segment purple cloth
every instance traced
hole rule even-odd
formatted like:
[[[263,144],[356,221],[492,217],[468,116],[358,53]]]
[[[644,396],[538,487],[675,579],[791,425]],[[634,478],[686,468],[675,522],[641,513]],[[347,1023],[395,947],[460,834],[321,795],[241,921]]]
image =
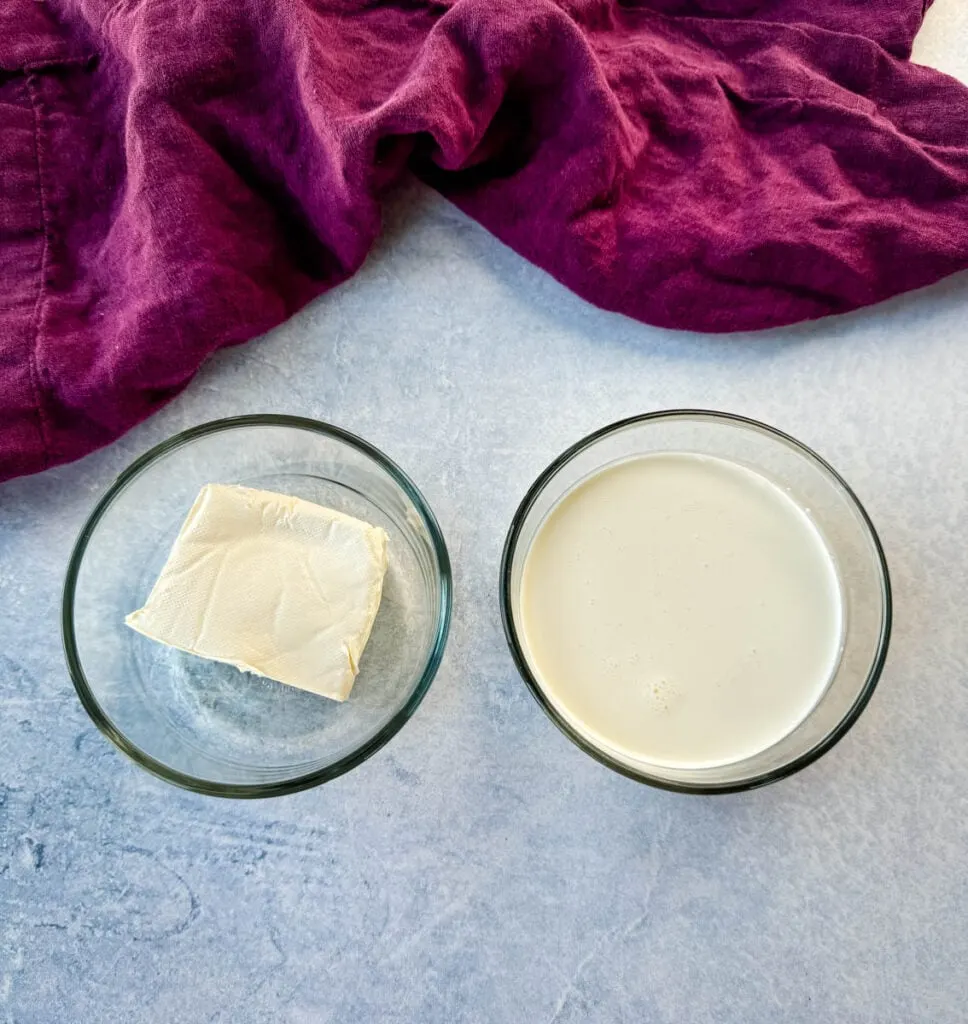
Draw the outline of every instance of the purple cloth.
[[[594,303],[658,325],[712,331],[764,328],[860,307],[968,266],[968,90],[946,76],[907,61],[925,0],[179,0],[0,0],[0,478],[36,471],[105,444],[179,392],[209,353],[267,330],[358,269],[380,228],[380,194],[409,168],[521,254]]]

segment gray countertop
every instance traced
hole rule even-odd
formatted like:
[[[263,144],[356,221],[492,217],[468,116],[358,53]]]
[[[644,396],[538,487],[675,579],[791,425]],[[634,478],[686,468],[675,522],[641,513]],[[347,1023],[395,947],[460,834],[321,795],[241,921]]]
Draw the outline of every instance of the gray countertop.
[[[214,358],[178,401],[114,445],[74,465],[0,487],[0,1022],[58,1024],[120,1022],[519,1024],[651,1022],[961,1024],[968,1018],[968,577],[968,275],[861,313],[765,335],[707,338],[654,330],[585,305],[430,193],[409,185],[389,205],[385,238],[360,275],[269,336]],[[744,795],[698,799],[655,791],[607,771],[570,745],[543,715],[516,674],[502,637],[496,593],[500,548],[511,514],[530,481],[557,452],[588,431],[628,414],[674,406],[716,407],[762,418],[797,436],[831,460],[854,486],[882,534],[894,578],[897,617],[889,662],[874,700],[848,737],[821,761],[783,783]],[[437,511],[456,571],[455,621],[442,670],[417,715],[387,747],[356,771],[316,790],[272,801],[226,802],[172,789],[129,763],[93,728],[76,699],[60,655],[59,601],[69,545],[97,497],[132,458],[171,433],[210,418],[253,411],[282,411],[330,420],[372,440],[410,473]],[[955,0],[937,0],[917,55],[968,80],[968,12]]]

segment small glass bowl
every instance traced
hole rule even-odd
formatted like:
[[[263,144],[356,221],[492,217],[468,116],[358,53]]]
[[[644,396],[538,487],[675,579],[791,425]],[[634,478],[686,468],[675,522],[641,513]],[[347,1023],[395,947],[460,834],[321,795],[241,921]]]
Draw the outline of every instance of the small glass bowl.
[[[559,728],[585,752],[619,773],[660,788],[689,793],[723,793],[752,789],[790,775],[817,759],[846,734],[871,698],[884,664],[889,642],[892,610],[890,580],[883,550],[870,519],[849,486],[830,465],[803,444],[767,425],[731,414],[698,410],[677,410],[641,415],[610,425],[586,437],[559,456],[536,480],[515,514],[505,544],[502,562],[501,607],[505,632],[515,663],[536,700]],[[632,457],[661,452],[690,453],[721,457],[757,471],[784,489],[807,511],[826,542],[836,567],[842,591],[844,630],[841,658],[823,695],[803,721],[777,743],[745,759],[723,765],[693,768],[667,767],[618,756],[580,730],[561,713],[544,690],[522,640],[520,597],[523,568],[533,539],[547,516],[579,483],[611,465]]]
[[[63,604],[63,636],[67,662],[80,700],[98,728],[137,763],[167,781],[198,792],[229,797],[261,797],[285,794],[323,783],[356,766],[380,749],[412,715],[432,683],[444,650],[450,621],[452,586],[448,553],[437,522],[417,488],[394,463],[371,445],[344,431],[313,420],[277,415],[254,415],[209,422],[165,441],[134,462],[101,499],[80,534],[68,567]],[[155,643],[124,625],[125,615],[143,604],[201,487],[208,483],[239,484],[300,497],[336,509],[382,527],[390,535],[389,560],[382,601],[350,698],[340,703]]]

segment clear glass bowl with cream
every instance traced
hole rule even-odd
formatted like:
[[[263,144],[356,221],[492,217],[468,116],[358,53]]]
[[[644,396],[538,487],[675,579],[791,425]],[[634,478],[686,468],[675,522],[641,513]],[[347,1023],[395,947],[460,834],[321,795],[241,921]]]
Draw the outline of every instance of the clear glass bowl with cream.
[[[516,664],[537,701],[565,734],[590,755],[623,774],[660,787],[687,792],[727,792],[750,788],[787,776],[819,757],[845,734],[870,699],[886,657],[891,623],[891,594],[887,565],[873,525],[854,493],[830,465],[799,442],[764,424],[724,413],[685,410],[650,414],[613,424],[577,443],[552,463],[530,489],[513,520],[503,552],[501,604],[505,631]]]
[[[257,797],[283,794],[322,783],[361,763],[388,741],[414,712],[430,686],[442,656],[449,626],[452,588],[448,553],[434,515],[412,481],[380,451],[353,435],[317,421],[277,415],[255,415],[211,422],[179,434],[148,452],[123,473],[97,505],[79,536],[69,565],[63,603],[63,634],[68,665],[81,701],[98,727],[123,751],[158,776],[189,789],[220,796]],[[345,611],[349,616],[348,673],[325,676],[326,638],[314,636],[312,618]],[[353,594],[341,592],[338,577],[352,581],[353,559],[371,542],[378,543],[376,577],[361,563],[364,608],[353,609]],[[192,588],[191,572],[208,560],[206,587],[219,578],[218,610]],[[237,546],[211,553],[224,535]],[[209,614],[200,640],[195,625],[200,614]],[[318,668],[320,685],[312,693],[312,672]],[[244,657],[231,655],[241,636]],[[306,538],[317,543],[316,551],[302,547]]]

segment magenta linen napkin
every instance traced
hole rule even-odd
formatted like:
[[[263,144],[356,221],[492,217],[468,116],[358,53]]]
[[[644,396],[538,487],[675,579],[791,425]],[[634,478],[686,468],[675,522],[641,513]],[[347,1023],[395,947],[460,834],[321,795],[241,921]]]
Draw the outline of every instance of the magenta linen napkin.
[[[178,392],[212,351],[265,331],[358,269],[379,229],[379,195],[408,167],[521,254],[594,303],[658,325],[707,331],[758,329],[845,311],[936,280],[968,265],[968,89],[907,59],[926,4],[921,0],[455,0],[0,0],[0,478],[43,469],[105,444]]]

